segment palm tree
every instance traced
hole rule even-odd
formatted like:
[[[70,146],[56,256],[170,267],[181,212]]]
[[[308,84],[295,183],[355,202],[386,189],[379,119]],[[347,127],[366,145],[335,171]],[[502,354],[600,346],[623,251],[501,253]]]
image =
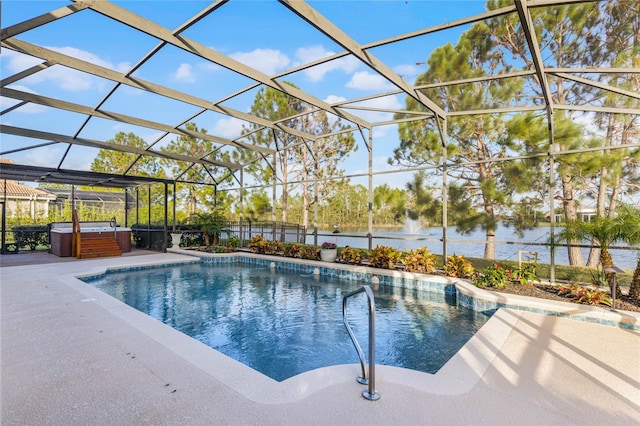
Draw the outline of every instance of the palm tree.
[[[200,225],[202,229],[205,241],[205,245],[208,247],[218,245],[220,234],[225,233],[229,234],[233,231],[229,227],[229,223],[226,217],[218,211],[215,210],[210,213],[197,212],[189,217],[189,222]],[[210,240],[210,236],[213,236],[213,241]]]
[[[600,263],[603,270],[612,267],[614,264],[610,253],[609,248],[613,243],[622,239],[622,230],[621,221],[619,217],[613,218],[605,217],[598,215],[593,220],[586,222],[579,220],[570,220],[566,222],[564,230],[560,233],[559,238],[563,240],[591,240],[595,243],[600,245]],[[613,295],[613,289],[614,279],[612,273],[604,273]],[[621,293],[620,288],[616,286],[616,297],[620,297]]]
[[[617,225],[620,229],[620,239],[630,245],[636,245],[640,244],[640,208],[628,206],[623,206],[619,211],[617,218],[616,216]],[[640,253],[638,253],[637,264],[630,286],[628,295],[631,299],[640,300]]]

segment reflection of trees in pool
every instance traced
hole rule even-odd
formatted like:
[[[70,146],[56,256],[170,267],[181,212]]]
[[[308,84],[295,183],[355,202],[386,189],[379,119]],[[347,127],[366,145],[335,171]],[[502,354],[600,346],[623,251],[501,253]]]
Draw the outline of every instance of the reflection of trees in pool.
[[[336,332],[342,332],[333,320],[339,317],[339,303],[326,297],[329,286],[311,277],[289,274],[285,277],[279,273],[269,282],[270,296],[268,301],[263,298],[258,298],[254,301],[259,308],[252,315],[241,318],[235,325],[236,332],[243,337],[243,341],[251,345],[251,350],[245,347],[241,348],[261,355],[250,364],[255,368],[273,377],[283,379],[282,374],[283,368],[278,364],[287,364],[286,371],[291,372],[301,372],[309,369],[309,361],[325,361],[324,366],[345,361],[340,359],[331,359],[329,355],[331,351],[325,348],[331,344],[323,342],[333,339]],[[335,318],[327,318],[327,311],[330,311]],[[326,351],[318,355],[317,350]],[[236,348],[224,348],[234,350]]]
[[[411,365],[416,369],[434,373],[452,356],[460,349],[477,330],[475,322],[478,318],[477,313],[456,305],[454,296],[445,294],[398,288],[381,287],[375,294],[376,300],[377,362],[386,365]],[[440,343],[447,340],[446,348]]]
[[[109,274],[110,286],[104,286],[108,293],[216,349],[278,380],[321,366],[358,362],[356,353],[342,324],[342,295],[361,286],[360,282],[338,282],[335,278],[304,276],[299,274],[229,265],[194,265],[186,267],[149,270],[127,275],[134,279]],[[411,366],[424,371],[434,371],[441,367],[420,366],[432,360],[432,354],[442,350],[433,342],[440,339],[457,339],[456,327],[466,332],[460,347],[472,333],[473,326],[449,326],[448,320],[462,316],[450,296],[400,288],[381,286],[375,291],[377,319],[377,363]],[[363,347],[367,346],[367,301],[359,294],[349,305],[350,321]]]

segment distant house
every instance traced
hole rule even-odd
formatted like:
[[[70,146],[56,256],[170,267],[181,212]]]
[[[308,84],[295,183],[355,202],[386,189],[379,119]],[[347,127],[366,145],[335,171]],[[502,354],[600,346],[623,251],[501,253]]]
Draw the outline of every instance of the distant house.
[[[29,217],[33,219],[43,217],[47,218],[49,211],[49,203],[55,200],[56,196],[40,189],[29,187],[10,180],[0,180],[0,202],[6,202],[6,215],[8,218],[17,217]]]
[[[33,219],[40,217],[47,217],[49,210],[49,203],[55,199],[55,196],[45,191],[24,185],[11,180],[0,180],[0,203],[5,204],[5,209],[6,217],[10,218],[15,217],[29,217]],[[13,160],[4,158],[0,158],[0,169],[3,163],[8,164],[14,164]]]
[[[579,206],[577,210],[577,218],[584,222],[589,222],[593,220],[597,215],[597,211],[595,207],[585,206]],[[555,213],[555,221],[560,222],[564,221],[564,215],[561,213]]]
[[[589,222],[593,220],[597,216],[597,212],[596,208],[592,207],[580,207],[577,212],[578,218],[584,222]]]

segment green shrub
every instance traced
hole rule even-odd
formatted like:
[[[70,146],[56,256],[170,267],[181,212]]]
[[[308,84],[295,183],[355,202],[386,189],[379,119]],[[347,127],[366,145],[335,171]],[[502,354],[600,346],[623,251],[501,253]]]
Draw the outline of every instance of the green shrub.
[[[284,256],[286,257],[297,258],[302,258],[303,252],[303,248],[301,245],[297,244],[284,244],[283,247]]]
[[[533,263],[524,263],[520,269],[511,269],[494,263],[479,273],[475,272],[472,277],[473,284],[479,287],[503,288],[512,283],[518,283],[522,285],[538,280],[535,272],[537,264]]]
[[[405,270],[409,272],[426,273],[433,273],[435,270],[436,256],[429,251],[426,247],[406,251],[402,260],[405,266]]]
[[[523,263],[519,269],[515,270],[515,275],[511,278],[519,281],[523,285],[530,283],[534,281],[539,281],[539,280],[536,274],[537,264],[535,263]]]
[[[369,261],[372,267],[387,269],[394,269],[396,265],[400,260],[402,256],[402,253],[396,249],[391,247],[383,246],[378,245],[377,247],[370,252]]]
[[[234,251],[233,247],[226,245],[228,246],[219,246],[199,247],[195,249],[199,251],[211,253],[230,253]]]
[[[259,254],[274,254],[279,253],[283,251],[283,247],[281,242],[277,241],[272,241],[266,240],[262,235],[258,235],[251,238],[248,244],[248,248]]]
[[[575,283],[574,284],[558,287],[558,295],[572,299],[574,302],[582,304],[595,305],[602,305],[611,306],[611,300],[607,293],[596,288],[588,289],[579,285]]]
[[[264,237],[260,235],[256,235],[256,236],[250,238],[248,245],[248,248],[259,254],[263,254],[265,253],[268,242],[264,239]]]
[[[267,241],[265,252],[265,254],[275,254],[282,253],[283,251],[283,246],[281,242],[279,241]]]
[[[444,266],[444,271],[445,275],[452,277],[463,278],[467,278],[471,277],[474,272],[474,268],[472,264],[467,260],[466,260],[464,255],[459,255],[459,256],[454,253],[453,255],[447,256],[447,260]]]
[[[49,245],[49,231],[47,226],[32,226],[14,226],[12,230],[15,241],[18,247],[24,247],[29,246],[30,250],[35,251],[38,246],[43,245]]]
[[[499,288],[503,288],[509,284],[511,279],[512,270],[495,263],[486,268],[481,272],[477,272],[473,274],[472,279],[473,284],[479,287]]]
[[[339,251],[338,260],[344,263],[357,265],[361,263],[362,257],[362,250],[347,246]]]
[[[238,237],[234,236],[230,236],[227,240],[227,246],[231,247],[234,249],[238,248],[240,245],[240,240]]]
[[[320,260],[320,249],[315,247],[311,245],[307,245],[302,247],[302,251],[301,256],[302,259],[311,260]]]

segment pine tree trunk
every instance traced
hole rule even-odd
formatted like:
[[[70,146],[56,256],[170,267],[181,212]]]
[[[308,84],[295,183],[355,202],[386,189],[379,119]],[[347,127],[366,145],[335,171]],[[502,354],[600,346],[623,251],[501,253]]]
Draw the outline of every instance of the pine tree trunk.
[[[192,187],[189,189],[188,198],[188,205],[189,215],[193,215],[196,213],[197,207],[197,200],[195,192]]]
[[[577,219],[577,211],[574,202],[574,193],[572,179],[571,175],[564,174],[562,178],[563,207],[565,214],[565,219],[569,221]],[[584,259],[580,247],[576,247],[575,245],[581,242],[574,239],[568,239],[567,244],[568,256],[569,264],[573,266],[584,266]]]
[[[493,231],[487,231],[486,235],[485,244],[484,258],[487,259],[495,259],[496,254],[495,253],[495,232]]]
[[[586,266],[591,267],[597,267],[598,265],[601,252],[600,248],[595,247],[591,247],[589,253],[587,262]]]

